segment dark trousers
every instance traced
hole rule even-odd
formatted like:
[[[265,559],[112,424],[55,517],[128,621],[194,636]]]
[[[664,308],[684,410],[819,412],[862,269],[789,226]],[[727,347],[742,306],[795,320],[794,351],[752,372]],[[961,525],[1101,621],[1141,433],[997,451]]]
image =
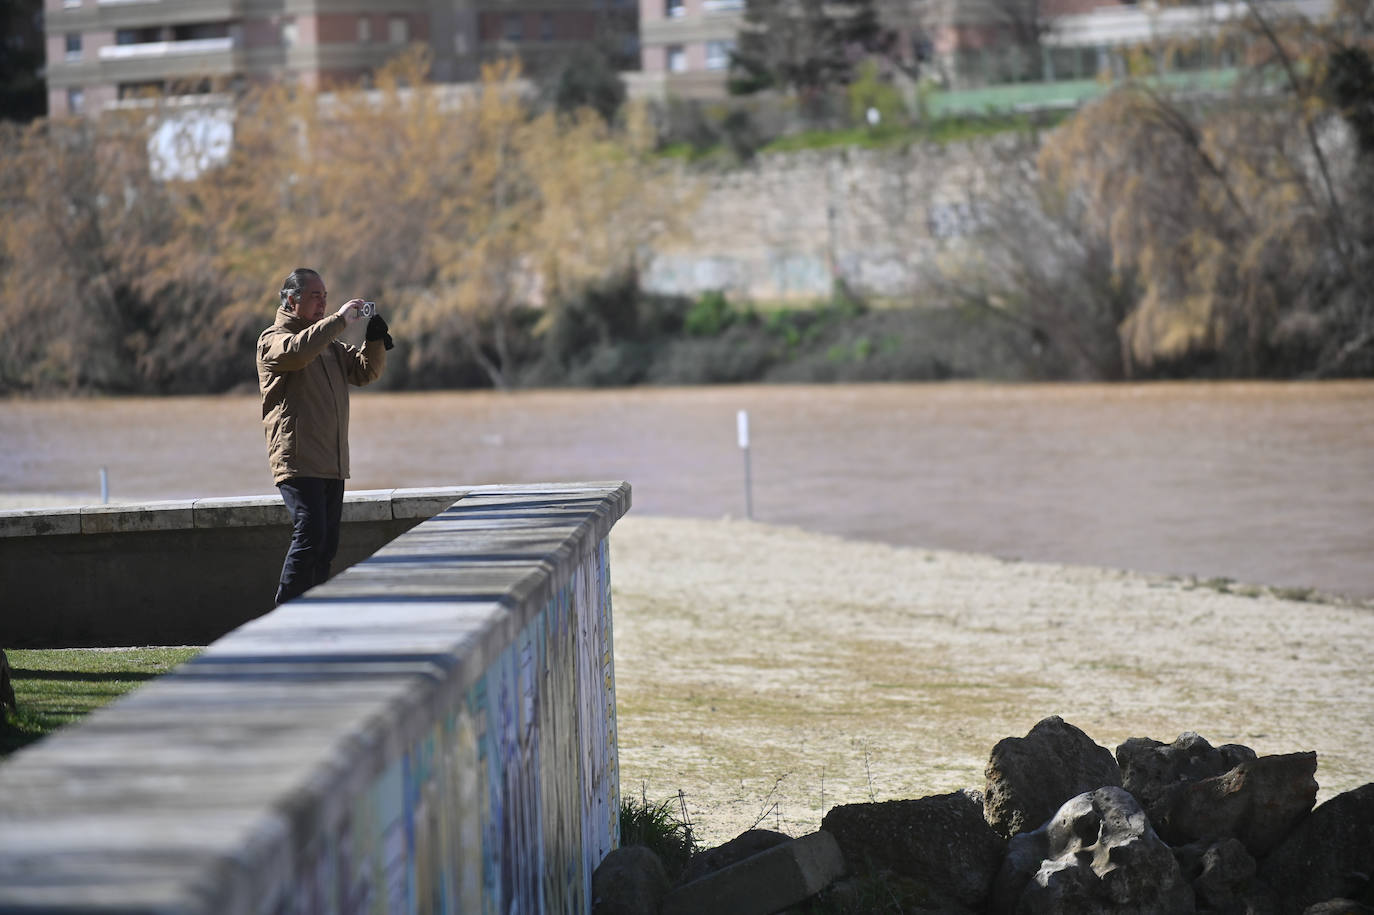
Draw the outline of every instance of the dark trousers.
[[[303,477],[294,477],[277,485],[293,522],[293,535],[284,563],[276,596],[276,604],[285,603],[328,579],[331,564],[338,550],[344,490],[344,480]]]

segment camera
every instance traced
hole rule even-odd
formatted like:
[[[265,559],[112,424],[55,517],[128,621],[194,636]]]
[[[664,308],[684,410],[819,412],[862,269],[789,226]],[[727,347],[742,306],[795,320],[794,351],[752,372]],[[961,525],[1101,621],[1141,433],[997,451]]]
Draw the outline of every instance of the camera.
[[[376,314],[377,310],[375,302],[369,301],[364,301],[359,308],[360,315],[364,318],[369,318]]]

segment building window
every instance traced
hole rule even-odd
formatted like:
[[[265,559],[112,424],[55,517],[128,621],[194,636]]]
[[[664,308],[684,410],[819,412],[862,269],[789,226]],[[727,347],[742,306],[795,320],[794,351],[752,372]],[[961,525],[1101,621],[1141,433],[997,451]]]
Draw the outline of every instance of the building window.
[[[718,40],[706,42],[706,68],[712,70],[720,70],[729,68],[731,53],[734,48],[734,41]]]
[[[391,17],[388,22],[388,36],[390,44],[404,44],[408,42],[409,38],[408,20],[402,17]]]
[[[357,29],[357,39],[359,43],[368,43],[372,41],[371,19],[365,16],[358,18]]]
[[[153,97],[165,91],[165,87],[162,81],[156,80],[149,81],[122,82],[118,84],[117,97],[121,100]]]
[[[680,45],[671,45],[666,48],[668,67],[669,72],[678,73],[686,72],[688,68],[686,50]]]
[[[134,29],[118,29],[115,34],[115,41],[117,45],[126,45],[162,41],[163,37],[160,28],[156,27]]]
[[[227,38],[230,34],[230,24],[226,22],[186,24],[173,26],[171,30],[170,41],[189,41]]]
[[[519,42],[523,40],[523,22],[521,14],[506,14],[504,21],[504,35],[506,40],[512,42]]]
[[[84,104],[84,89],[74,87],[67,89],[67,104],[68,112],[74,114],[79,113],[83,110]]]
[[[541,16],[541,21],[540,25],[541,33],[541,40],[546,41],[552,41],[554,37],[554,22],[552,13],[545,12]]]
[[[678,18],[684,16],[686,12],[684,0],[666,0],[665,15],[669,18]]]
[[[79,33],[68,33],[65,37],[65,59],[70,61],[82,59],[82,35]]]
[[[293,18],[282,23],[281,28],[281,36],[282,44],[288,48],[296,46],[298,42],[298,25]]]

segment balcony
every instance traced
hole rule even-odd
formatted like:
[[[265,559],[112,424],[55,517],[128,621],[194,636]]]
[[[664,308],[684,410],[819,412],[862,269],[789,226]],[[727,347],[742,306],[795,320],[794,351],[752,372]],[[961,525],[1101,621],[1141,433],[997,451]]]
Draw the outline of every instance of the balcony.
[[[96,11],[99,27],[112,29],[236,20],[244,15],[245,0],[97,0]]]
[[[1206,34],[1244,14],[1244,7],[1224,2],[1180,6],[1148,4],[1140,6],[1100,7],[1090,12],[1057,17],[1044,42],[1049,45],[1102,47],[1134,44],[1154,40]],[[1297,14],[1315,21],[1328,17],[1333,4],[1331,0],[1286,0],[1267,6],[1266,13],[1276,18]]]
[[[103,61],[138,59],[156,59],[180,56],[203,55],[230,52],[235,46],[235,40],[231,37],[177,41],[167,41],[105,46],[99,49],[99,58]],[[117,0],[117,2],[132,2],[132,0]]]
[[[99,65],[103,82],[120,83],[229,77],[245,70],[244,53],[232,36],[204,39],[137,43],[102,47],[99,52]]]
[[[695,15],[689,13],[683,17],[640,21],[640,38],[642,45],[649,46],[672,44],[687,44],[711,41],[734,40],[742,17],[742,4],[735,8],[729,6],[735,0],[720,0],[702,8],[702,12]]]

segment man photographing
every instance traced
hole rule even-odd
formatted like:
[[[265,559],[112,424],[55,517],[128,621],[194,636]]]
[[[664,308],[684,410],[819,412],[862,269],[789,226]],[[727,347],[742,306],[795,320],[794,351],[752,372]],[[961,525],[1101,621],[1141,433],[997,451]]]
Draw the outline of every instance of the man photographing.
[[[374,312],[367,325],[364,345],[360,350],[336,339],[346,328],[362,318],[364,301],[355,298],[327,317],[327,288],[315,269],[297,268],[283,282],[275,323],[262,333],[257,344],[257,368],[271,472],[293,521],[293,535],[281,574],[275,602],[281,605],[327,579],[338,548],[345,481],[349,476],[349,384],[363,386],[380,378],[392,343],[385,321]]]

